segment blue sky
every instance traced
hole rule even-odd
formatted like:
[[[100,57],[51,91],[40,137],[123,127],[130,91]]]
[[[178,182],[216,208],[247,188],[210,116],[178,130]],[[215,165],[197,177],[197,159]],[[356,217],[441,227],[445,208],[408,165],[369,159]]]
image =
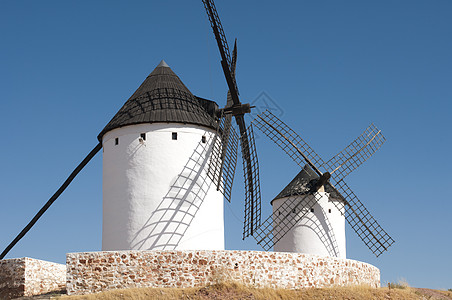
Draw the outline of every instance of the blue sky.
[[[296,131],[325,159],[337,153],[373,122],[387,138],[386,144],[370,159],[347,178],[347,183],[380,223],[396,241],[391,250],[377,259],[347,226],[347,256],[380,267],[382,284],[405,279],[411,286],[452,289],[452,230],[451,171],[452,57],[452,1],[236,1],[218,2],[217,7],[231,48],[234,37],[238,39],[237,81],[243,102],[253,102],[263,91],[281,108],[283,120]],[[201,1],[3,1],[0,5],[0,94],[2,106],[0,172],[1,205],[0,214],[0,248],[4,248],[49,198],[78,163],[95,145],[97,135],[157,64],[163,58],[194,94],[224,103],[227,89],[220,67],[218,51]],[[30,232],[9,254],[8,258],[25,256],[64,263],[66,252],[97,251],[101,248],[102,158],[99,153]],[[270,201],[299,171],[298,166],[262,135],[257,141],[261,175],[264,216],[270,213]],[[241,222],[243,211],[243,189],[241,168],[238,164],[232,204],[225,204],[226,249],[260,249],[253,239],[241,240]]]

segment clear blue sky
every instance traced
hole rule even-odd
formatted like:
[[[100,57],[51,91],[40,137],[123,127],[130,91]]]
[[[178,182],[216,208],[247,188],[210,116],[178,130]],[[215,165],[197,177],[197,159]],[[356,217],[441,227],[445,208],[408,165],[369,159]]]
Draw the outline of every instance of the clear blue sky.
[[[349,258],[368,262],[380,268],[382,283],[395,282],[403,278],[414,287],[452,288],[452,209],[451,182],[452,46],[452,1],[238,1],[216,2],[231,48],[234,36],[238,38],[237,79],[243,102],[252,102],[264,90],[282,110],[282,118],[294,129],[325,159],[341,150],[373,121],[388,141],[372,158],[348,177],[347,183],[396,242],[390,250],[377,259],[347,226],[347,253]],[[15,236],[55,191],[66,177],[97,142],[96,136],[162,58],[166,61],[194,94],[224,103],[227,87],[220,68],[218,51],[201,1],[19,1],[3,1],[0,5],[0,95],[1,99],[0,212],[0,246],[2,250]],[[64,263],[66,252],[95,251],[101,248],[102,158],[99,153],[60,198],[29,233],[9,254],[8,258],[25,256]],[[264,216],[270,213],[270,201],[299,171],[298,166],[263,136],[257,142],[261,172]],[[241,168],[238,164],[232,204],[225,204],[226,249],[260,249],[252,238],[241,241],[241,223],[243,208],[243,190]]]

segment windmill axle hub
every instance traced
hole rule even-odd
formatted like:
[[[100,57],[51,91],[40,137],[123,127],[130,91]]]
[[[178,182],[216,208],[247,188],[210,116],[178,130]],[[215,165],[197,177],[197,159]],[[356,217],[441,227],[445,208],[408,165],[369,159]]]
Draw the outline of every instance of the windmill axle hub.
[[[315,189],[317,191],[331,178],[331,174],[328,172],[324,172],[319,178],[316,184]]]
[[[221,110],[224,114],[232,114],[233,116],[242,115],[246,114],[251,112],[251,107],[249,103],[245,103],[247,104],[240,104],[234,105],[230,107],[225,108]]]

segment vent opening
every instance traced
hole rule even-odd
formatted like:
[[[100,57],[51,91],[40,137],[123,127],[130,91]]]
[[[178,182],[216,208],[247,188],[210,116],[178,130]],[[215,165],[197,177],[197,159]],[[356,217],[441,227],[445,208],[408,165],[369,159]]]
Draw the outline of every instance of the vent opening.
[[[177,140],[177,132],[172,132],[172,140]]]
[[[202,143],[206,143],[206,136],[202,136]]]
[[[141,133],[140,136],[143,140],[146,140],[146,133]]]
[[[115,138],[115,145],[118,145],[119,143],[119,138]]]

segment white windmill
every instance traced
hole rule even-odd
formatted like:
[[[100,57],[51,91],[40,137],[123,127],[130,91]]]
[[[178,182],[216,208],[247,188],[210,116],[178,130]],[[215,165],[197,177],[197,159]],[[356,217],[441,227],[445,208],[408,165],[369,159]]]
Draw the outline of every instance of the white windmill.
[[[394,241],[379,224],[344,181],[345,177],[375,153],[386,140],[381,133],[372,123],[357,139],[335,156],[326,162],[294,131],[269,111],[265,111],[253,120],[253,124],[274,142],[302,168],[300,172],[289,184],[272,202],[273,212],[261,225],[255,233],[254,238],[266,251],[274,247],[274,251],[299,252],[327,256],[346,258],[345,231],[345,220],[349,223],[352,228],[371,251],[377,256],[388,250]]]
[[[208,158],[212,151],[217,131],[217,125],[215,112],[217,105],[212,101],[196,98],[192,94],[166,63],[162,61],[140,86],[97,137],[103,145],[103,211],[102,250],[199,249],[224,249],[223,195],[208,177]],[[210,113],[203,107],[211,107]]]

